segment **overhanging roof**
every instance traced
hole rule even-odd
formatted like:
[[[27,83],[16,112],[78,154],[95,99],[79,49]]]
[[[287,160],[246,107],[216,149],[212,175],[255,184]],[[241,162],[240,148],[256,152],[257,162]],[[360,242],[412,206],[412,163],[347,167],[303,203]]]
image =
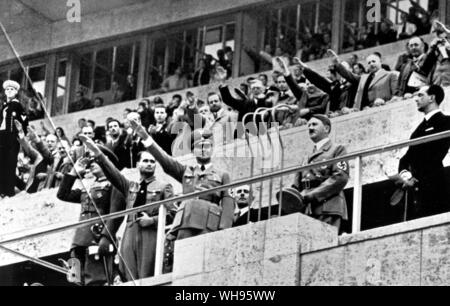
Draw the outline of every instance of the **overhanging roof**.
[[[65,19],[69,8],[67,5],[68,1],[66,0],[13,0],[25,6],[44,17],[52,21],[56,21]],[[81,5],[81,13],[86,15],[102,11],[106,11],[117,8],[131,5],[144,2],[147,0],[79,0]]]

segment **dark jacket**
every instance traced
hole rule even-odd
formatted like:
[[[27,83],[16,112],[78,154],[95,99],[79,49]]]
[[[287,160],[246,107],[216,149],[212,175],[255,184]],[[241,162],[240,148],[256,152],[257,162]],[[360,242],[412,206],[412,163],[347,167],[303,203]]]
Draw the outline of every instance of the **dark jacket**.
[[[57,194],[57,198],[62,201],[81,204],[81,208],[80,221],[90,219],[99,216],[86,191],[79,189],[71,190],[77,178],[68,174],[64,176]],[[89,192],[93,199],[97,208],[98,208],[100,215],[108,214],[110,210],[110,203],[112,188],[111,184],[105,179],[101,181],[95,181],[90,188]],[[85,226],[87,227],[78,228],[73,239],[72,248],[79,247],[88,247],[96,244],[96,238],[91,230],[91,226]]]
[[[14,120],[18,120],[21,124],[26,135],[28,124],[28,119],[24,110],[21,104],[17,99],[13,99],[10,103],[4,102],[0,105],[0,132],[5,132],[5,135],[8,135],[10,140],[17,143],[17,130],[15,126]]]
[[[111,201],[111,213],[133,208],[140,188],[140,182],[129,181],[109,160],[106,156],[102,154],[97,158],[98,162],[108,179],[120,194],[121,195]],[[164,183],[153,178],[147,185],[147,191],[146,204],[163,200],[173,197],[174,193],[173,188],[171,184]],[[120,226],[122,219],[107,220],[107,226],[112,234],[114,235]],[[146,213],[157,221],[159,206],[154,206],[146,210]],[[168,213],[169,222],[171,221],[176,207],[172,204],[171,205],[167,205],[169,214]],[[129,216],[128,220],[132,222],[133,216]],[[108,236],[106,230],[103,233]]]
[[[311,206],[312,216],[327,215],[337,215],[346,221],[348,218],[347,206],[343,191],[349,179],[349,166],[347,162],[341,162],[339,163],[305,171],[298,173],[294,181],[293,187],[300,191],[304,190],[304,186],[308,185],[312,186],[316,185],[318,186],[304,191],[312,198]],[[342,156],[346,154],[346,148],[340,145],[334,145],[330,140],[318,151],[309,156],[306,164],[310,164],[328,160]],[[304,184],[303,181],[308,181],[308,184]]]
[[[311,95],[308,93],[296,83],[291,73],[289,76],[285,76],[285,79],[288,85],[298,102],[297,103],[301,109],[306,108],[310,110],[310,114],[326,114],[327,106],[329,102],[329,97],[326,93],[320,92],[316,92],[315,94]]]
[[[169,128],[169,126],[166,121],[159,130],[157,127],[153,125],[149,127],[149,133],[150,135],[154,140],[168,155],[172,156],[172,145],[177,135],[178,134],[172,134]]]
[[[209,84],[210,80],[210,71],[206,68],[202,70],[203,71],[197,70],[195,71],[193,79],[193,86],[195,87]]]
[[[174,225],[174,230],[188,228],[216,230],[230,228],[233,222],[235,205],[234,200],[230,195],[228,191],[216,192],[191,200],[183,202],[180,207],[175,218],[178,222]],[[230,176],[228,172],[215,168],[213,165],[204,172],[201,171],[199,166],[189,166],[183,165],[168,155],[155,143],[147,149],[161,165],[164,171],[182,184],[184,194],[190,193],[207,188],[207,189],[230,183]],[[217,206],[221,207],[221,212],[220,217],[215,220],[211,214],[217,216]]]
[[[122,130],[122,132],[118,140],[113,143],[113,142],[109,141],[106,143],[106,147],[112,151],[116,155],[119,160],[119,165],[120,170],[124,168],[130,168],[130,153],[128,149],[127,150],[127,145],[126,140],[127,142],[128,135],[126,131]]]
[[[273,106],[271,103],[267,103],[265,99],[259,99],[253,100],[247,99],[243,100],[237,99],[232,96],[228,86],[220,86],[219,89],[222,99],[224,103],[238,112],[238,122],[241,123],[236,126],[238,131],[237,136],[239,137],[244,134],[245,129],[242,123],[249,129],[252,134],[256,134],[258,130],[253,124],[253,117],[248,115],[244,123],[243,118],[246,114],[254,112],[259,108],[264,107],[269,108]],[[257,122],[258,126],[261,121],[261,118],[257,118]]]
[[[410,171],[414,177],[418,180],[418,194],[417,203],[419,211],[419,217],[421,217],[437,213],[448,211],[448,195],[447,191],[448,187],[444,173],[443,160],[449,151],[450,145],[449,138],[437,141],[410,147],[406,154],[401,159],[399,165],[399,172],[406,170]],[[424,120],[411,135],[411,139],[415,139],[434,134],[450,130],[450,117],[440,112],[431,117],[428,123]]]
[[[350,105],[350,101],[348,101],[351,96],[349,92],[349,87],[342,83],[338,81],[333,82],[322,76],[316,72],[308,68],[304,68],[304,74],[308,80],[318,88],[329,95],[330,99],[330,105],[329,110],[333,112],[340,110],[344,107]]]

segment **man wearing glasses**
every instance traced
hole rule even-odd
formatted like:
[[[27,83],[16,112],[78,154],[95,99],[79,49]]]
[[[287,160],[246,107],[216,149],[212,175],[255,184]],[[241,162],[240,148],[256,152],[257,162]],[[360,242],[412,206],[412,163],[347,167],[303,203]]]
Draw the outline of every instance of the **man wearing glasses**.
[[[92,140],[83,136],[79,136],[87,147],[94,155],[105,176],[127,201],[122,201],[118,198],[112,197],[110,213],[121,211],[137,207],[167,199],[173,196],[173,186],[158,180],[155,176],[156,162],[153,156],[147,151],[143,151],[138,154],[137,167],[140,174],[139,181],[129,181],[107,157]],[[143,212],[127,216],[127,223],[121,247],[121,259],[119,265],[120,272],[126,281],[148,278],[154,276],[159,206],[154,206]],[[100,253],[106,253],[123,220],[122,218],[107,221],[107,227],[113,237],[104,229],[99,245]],[[167,205],[169,222],[176,209],[174,204]]]

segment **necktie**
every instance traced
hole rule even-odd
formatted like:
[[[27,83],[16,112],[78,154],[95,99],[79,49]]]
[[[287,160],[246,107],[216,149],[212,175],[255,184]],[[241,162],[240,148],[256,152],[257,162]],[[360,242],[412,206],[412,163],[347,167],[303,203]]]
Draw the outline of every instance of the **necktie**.
[[[361,110],[365,108],[364,107],[370,106],[371,103],[370,103],[368,95],[369,88],[374,78],[375,74],[373,71],[368,77],[366,82],[364,86],[361,103]]]
[[[134,207],[138,207],[142,206],[146,204],[147,192],[147,184],[144,179],[140,184],[140,188],[135,202]]]
[[[203,173],[206,169],[205,165],[201,165],[200,170],[201,168],[201,170]]]
[[[217,119],[218,117],[218,113],[216,112],[213,113],[214,119]]]

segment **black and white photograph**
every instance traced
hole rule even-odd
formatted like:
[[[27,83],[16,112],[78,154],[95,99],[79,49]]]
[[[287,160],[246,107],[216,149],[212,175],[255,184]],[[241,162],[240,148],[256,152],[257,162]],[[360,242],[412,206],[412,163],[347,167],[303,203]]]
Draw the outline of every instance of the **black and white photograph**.
[[[179,304],[212,304],[230,301],[277,302],[288,298],[287,287],[348,286],[450,286],[450,28],[450,0],[0,0],[0,287],[142,287],[166,287],[164,299]]]

